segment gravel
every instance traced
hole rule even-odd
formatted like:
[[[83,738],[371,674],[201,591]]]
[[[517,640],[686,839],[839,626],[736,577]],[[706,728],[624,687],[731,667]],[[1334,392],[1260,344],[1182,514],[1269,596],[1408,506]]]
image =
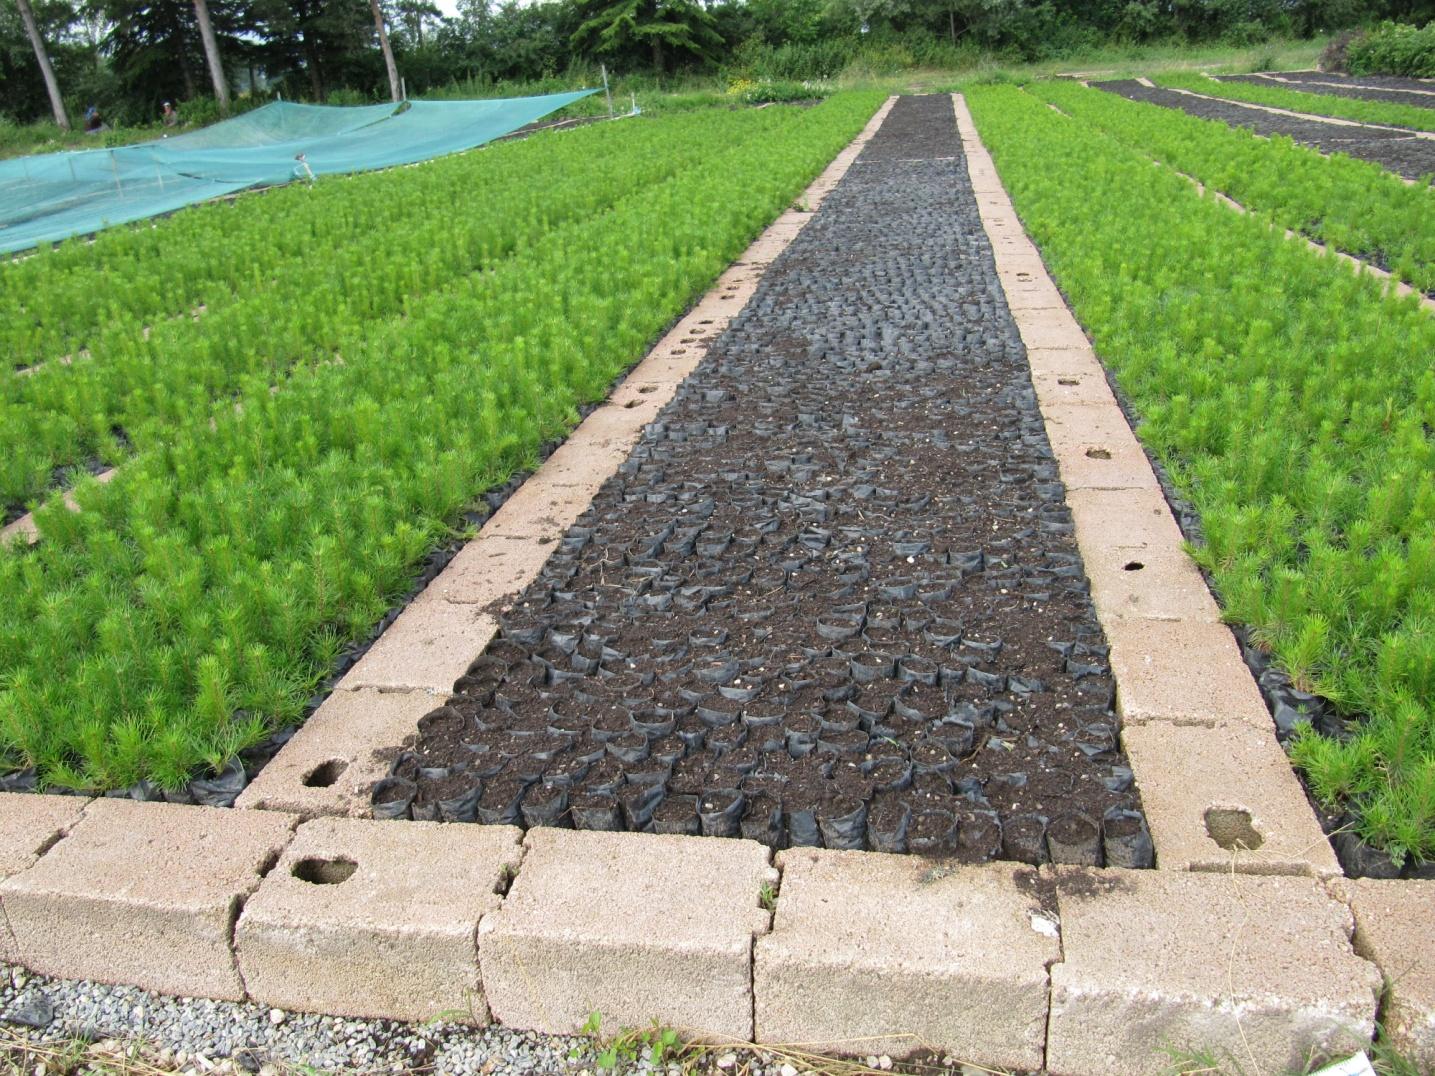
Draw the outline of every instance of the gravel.
[[[95,1059],[132,1061],[141,1044],[143,1064],[107,1067],[104,1072],[223,1074],[255,1073],[264,1076],[322,1071],[509,1076],[513,1074],[593,1074],[615,1070],[599,1068],[599,1046],[589,1037],[546,1035],[494,1026],[482,1029],[446,1022],[421,1024],[287,1012],[260,1005],[164,996],[133,987],[49,978],[0,962],[0,1071],[18,1071],[15,1043],[65,1048],[76,1042],[91,1042]],[[799,1073],[828,1073],[839,1076],[888,1071],[953,1076],[984,1071],[963,1066],[958,1059],[934,1057],[908,1065],[881,1054],[845,1062],[772,1055],[749,1050],[718,1048],[675,1064],[655,1065],[626,1053],[615,1071],[635,1074],[757,1076],[795,1076]],[[38,1062],[27,1058],[24,1071],[36,1072]],[[39,1071],[90,1071],[72,1063],[72,1068]]]

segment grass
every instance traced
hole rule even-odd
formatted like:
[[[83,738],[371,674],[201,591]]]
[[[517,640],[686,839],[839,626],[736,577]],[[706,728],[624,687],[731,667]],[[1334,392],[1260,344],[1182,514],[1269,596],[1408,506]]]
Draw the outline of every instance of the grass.
[[[1063,81],[1030,83],[1027,90],[1086,124],[1093,125],[1122,143],[1198,180],[1282,226],[1389,269],[1398,277],[1421,291],[1435,290],[1435,203],[1427,190],[1409,186],[1377,164],[1342,156],[1327,158],[1286,138],[1261,139],[1248,131]]]
[[[1185,89],[1220,98],[1271,106],[1293,111],[1372,124],[1402,127],[1423,131],[1435,131],[1435,110],[1419,106],[1358,99],[1302,91],[1278,84],[1265,85],[1243,82],[1217,81],[1200,74],[1168,73],[1155,75],[1153,82],[1169,88]]]
[[[0,554],[0,766],[36,766],[46,783],[83,788],[124,787],[143,777],[172,788],[295,718],[346,642],[366,635],[482,492],[534,462],[538,448],[575,424],[578,404],[602,397],[608,385],[861,128],[881,98],[850,93],[810,109],[782,108],[654,120],[673,143],[702,131],[712,144],[674,170],[667,150],[633,136],[613,153],[614,184],[596,167],[588,176],[606,199],[569,211],[537,207],[520,255],[493,259],[471,247],[469,268],[429,291],[407,286],[424,259],[407,253],[384,266],[393,313],[313,304],[287,290],[274,293],[232,342],[243,351],[291,331],[299,345],[333,330],[338,352],[256,367],[237,381],[168,373],[158,358],[143,365],[154,382],[135,378],[132,396],[184,395],[184,404],[141,430],[113,483],[80,485],[78,515],[52,498],[36,512],[44,539],[35,547]],[[602,127],[553,135],[550,168],[527,175],[529,188],[559,190],[564,170],[583,170],[582,140],[603,139]],[[392,228],[327,271],[345,283],[403,243]],[[453,214],[451,198],[435,197],[427,211],[452,231],[488,213]],[[369,234],[363,206],[371,196],[362,176],[351,185],[354,228]],[[98,358],[54,370],[57,385],[111,365]],[[174,330],[216,346],[208,315]],[[487,152],[530,154],[521,143]]]
[[[1435,858],[1435,475],[1435,321],[1413,301],[1384,297],[1378,284],[1273,233],[1264,221],[1231,213],[1096,128],[1057,114],[1015,87],[974,87],[968,97],[1016,207],[1085,327],[1143,419],[1138,432],[1200,512],[1207,541],[1194,554],[1211,575],[1229,620],[1250,625],[1300,687],[1321,693],[1348,714],[1368,714],[1346,743],[1325,739],[1306,729],[1292,751],[1321,801],[1353,810],[1359,834],[1396,857]]]

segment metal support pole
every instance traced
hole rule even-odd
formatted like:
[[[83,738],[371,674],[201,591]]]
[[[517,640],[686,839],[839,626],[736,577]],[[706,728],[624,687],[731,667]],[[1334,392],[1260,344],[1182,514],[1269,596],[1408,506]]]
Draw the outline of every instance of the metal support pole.
[[[608,75],[606,68],[606,64],[601,64],[600,69],[602,77],[609,118],[613,118],[614,113],[613,108],[612,98]]]
[[[407,101],[406,79],[401,77],[400,81],[401,87],[401,100]]]

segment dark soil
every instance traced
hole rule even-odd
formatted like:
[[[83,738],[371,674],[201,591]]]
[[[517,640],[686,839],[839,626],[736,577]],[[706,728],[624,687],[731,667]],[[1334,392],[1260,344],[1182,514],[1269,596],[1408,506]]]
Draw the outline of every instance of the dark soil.
[[[1423,109],[1435,109],[1435,93],[1402,93],[1397,89],[1384,89],[1365,83],[1328,75],[1315,79],[1296,79],[1288,75],[1280,75],[1291,82],[1300,82],[1304,85],[1285,87],[1305,93],[1321,93],[1332,98],[1354,98],[1360,100],[1382,100],[1393,105],[1410,105]],[[1282,84],[1256,75],[1216,75],[1217,82],[1247,82],[1254,86],[1278,86]],[[1339,86],[1324,86],[1322,82],[1344,82]],[[1426,90],[1435,89],[1425,85]]]
[[[1247,128],[1264,137],[1279,134],[1328,154],[1337,152],[1375,163],[1407,178],[1417,180],[1435,173],[1435,141],[1399,131],[1363,125],[1349,126],[1303,120],[1229,102],[1196,97],[1166,89],[1144,86],[1132,79],[1091,83],[1096,87],[1128,98],[1177,109],[1199,117]]]
[[[538,580],[498,612],[502,631],[376,790],[376,815],[752,837],[774,846],[795,844],[1043,862],[1054,846],[1063,861],[1150,863],[1149,838],[1117,739],[1112,677],[1019,337],[1005,304],[965,170],[949,97],[903,98],[821,211],[763,277],[756,294],[560,544]]]

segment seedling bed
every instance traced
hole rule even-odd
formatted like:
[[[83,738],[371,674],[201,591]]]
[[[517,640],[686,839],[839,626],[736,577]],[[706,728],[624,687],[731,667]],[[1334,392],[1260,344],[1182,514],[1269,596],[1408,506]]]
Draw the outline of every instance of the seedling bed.
[[[1343,86],[1414,90],[1428,93],[1435,92],[1435,82],[1405,77],[1373,74],[1354,76],[1337,73],[1309,70],[1279,73],[1279,77],[1288,81],[1304,83],[1339,83]],[[1407,94],[1401,100],[1409,102],[1414,95]]]
[[[765,843],[1141,867],[1152,863],[1139,797],[1118,746],[1112,676],[1022,348],[996,276],[945,96],[902,99],[819,215],[764,275],[756,294],[558,546],[536,582],[497,609],[500,633],[373,791],[374,816],[738,836]]]
[[[1376,163],[1407,178],[1416,179],[1435,172],[1435,141],[1398,131],[1373,126],[1336,124],[1296,118],[1248,106],[1189,95],[1158,87],[1146,86],[1135,80],[1115,80],[1092,85],[1132,100],[1144,101],[1180,110],[1199,117],[1247,128],[1264,137],[1279,134],[1328,154],[1337,152]]]
[[[1427,85],[1412,85],[1404,88],[1425,90],[1426,95],[1401,91],[1400,87],[1383,88],[1379,85],[1368,84],[1368,79],[1341,85],[1327,84],[1340,76],[1316,75],[1298,78],[1288,74],[1281,74],[1280,79],[1301,84],[1289,87],[1304,92],[1344,98],[1377,101],[1435,109],[1435,93],[1430,93],[1431,87]],[[1245,82],[1255,85],[1278,86],[1282,83],[1254,75],[1230,75],[1217,77],[1217,81]],[[1411,80],[1395,80],[1405,82]]]

